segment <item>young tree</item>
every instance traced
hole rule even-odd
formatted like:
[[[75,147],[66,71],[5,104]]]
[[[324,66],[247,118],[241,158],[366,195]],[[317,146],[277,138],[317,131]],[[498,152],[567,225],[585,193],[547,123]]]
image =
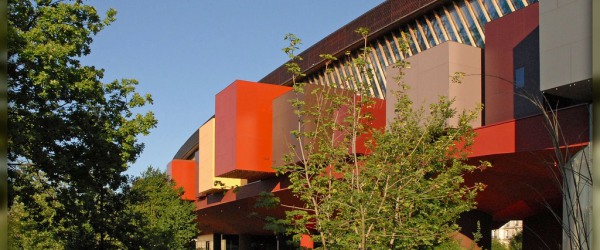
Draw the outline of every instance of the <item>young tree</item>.
[[[302,59],[295,54],[300,42],[294,35],[285,36],[291,45],[284,49],[292,61],[286,65],[292,76],[296,98],[291,101],[298,119],[298,129],[291,132],[297,139],[287,160],[288,164],[277,168],[278,173],[289,176],[291,183],[290,187],[295,196],[305,203],[305,207],[291,207],[287,214],[288,231],[298,239],[300,234],[309,234],[324,249],[413,249],[425,246],[433,246],[444,242],[450,234],[459,228],[455,222],[459,215],[474,208],[476,195],[483,187],[482,183],[467,187],[461,175],[479,168],[465,163],[467,153],[473,139],[472,129],[468,123],[477,116],[475,111],[458,114],[458,124],[448,124],[448,120],[457,114],[451,106],[452,100],[443,97],[428,110],[414,110],[402,79],[407,62],[398,62],[400,91],[387,98],[396,98],[395,115],[384,131],[369,127],[372,116],[369,112],[374,102],[369,88],[373,77],[367,58],[370,52],[367,42],[368,30],[362,28],[356,31],[363,36],[364,46],[358,58],[349,60],[350,67],[358,69],[359,75],[344,79],[354,90],[341,90],[330,87],[313,87],[308,91],[304,84],[296,81],[303,75],[296,61]],[[370,133],[372,139],[365,142],[368,153],[358,151],[360,140]],[[307,105],[306,98],[314,98],[316,105]],[[330,55],[323,55],[323,59],[336,60]]]
[[[92,37],[115,20],[116,11],[110,9],[102,19],[95,8],[84,4],[82,0],[70,1],[28,0],[10,0],[8,6],[9,20],[8,35],[8,126],[9,192],[9,206],[19,197],[18,202],[33,214],[42,212],[35,197],[36,189],[27,183],[25,176],[43,174],[47,188],[54,189],[57,201],[62,205],[54,208],[61,215],[54,217],[55,223],[64,223],[65,228],[73,227],[78,228],[59,235],[67,247],[101,249],[118,247],[117,222],[119,212],[124,208],[122,189],[126,188],[128,178],[122,174],[141,152],[144,146],[136,140],[138,135],[145,135],[157,124],[152,112],[134,114],[135,109],[152,103],[151,95],[141,95],[135,91],[137,80],[125,79],[102,83],[104,70],[80,64],[79,58],[89,54]],[[39,218],[34,221],[41,222],[46,218]]]
[[[171,180],[167,174],[155,168],[149,167],[141,176],[133,181],[132,188],[128,196],[128,213],[135,214],[141,218],[141,220],[136,221],[144,234],[142,238],[138,239],[137,243],[141,243],[151,249],[189,249],[192,244],[192,239],[198,234],[195,211],[195,205],[191,202],[180,199],[183,192],[182,188],[175,188],[175,183]]]

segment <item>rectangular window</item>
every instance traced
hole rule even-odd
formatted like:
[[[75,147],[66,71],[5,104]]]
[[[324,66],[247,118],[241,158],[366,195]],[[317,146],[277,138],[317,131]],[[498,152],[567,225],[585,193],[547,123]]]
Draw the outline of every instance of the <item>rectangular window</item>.
[[[515,69],[514,75],[515,79],[514,78],[515,87],[518,88],[523,88],[525,84],[524,67],[520,67],[520,68]]]

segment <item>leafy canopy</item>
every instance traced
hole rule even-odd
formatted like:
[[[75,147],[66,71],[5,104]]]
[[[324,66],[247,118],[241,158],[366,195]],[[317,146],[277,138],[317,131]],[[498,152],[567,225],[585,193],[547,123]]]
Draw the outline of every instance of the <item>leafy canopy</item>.
[[[9,199],[12,215],[34,214],[57,213],[49,218],[41,216],[20,216],[28,226],[20,229],[51,233],[58,243],[66,248],[87,248],[94,249],[121,248],[125,226],[131,218],[124,218],[120,213],[125,208],[124,197],[129,179],[123,173],[137,158],[143,149],[143,144],[138,142],[138,136],[147,134],[158,124],[152,112],[136,113],[136,109],[152,104],[152,96],[139,94],[135,89],[138,82],[133,79],[124,79],[103,83],[104,70],[92,66],[82,65],[79,59],[91,53],[92,37],[115,20],[116,11],[110,8],[104,17],[83,1],[11,0],[8,4],[8,121]],[[38,181],[40,185],[31,185],[32,178]],[[44,199],[54,201],[48,204],[42,204]],[[39,191],[48,196],[41,200]]]
[[[171,180],[167,174],[155,168],[149,167],[141,176],[133,181],[131,193],[128,200],[128,210],[133,213],[141,216],[137,226],[142,228],[143,236],[142,242],[144,242],[152,249],[184,249],[189,248],[192,239],[196,236],[198,232],[195,213],[195,205],[191,202],[180,199],[183,192],[183,188],[175,188],[175,183]]]
[[[301,59],[294,54],[301,40],[292,35],[286,35],[291,45],[284,50],[292,60],[287,65],[288,71],[294,75],[293,80],[296,97],[290,101],[298,118],[298,129],[291,132],[296,140],[290,147],[291,154],[286,158],[287,165],[277,167],[278,173],[288,176],[291,182],[290,188],[296,197],[305,203],[304,207],[295,207],[287,212],[288,233],[293,234],[297,241],[302,234],[310,235],[321,249],[414,249],[434,246],[448,241],[448,236],[459,228],[455,222],[460,214],[475,208],[475,195],[483,188],[483,184],[465,185],[462,175],[478,168],[465,163],[467,153],[474,137],[469,122],[476,117],[477,110],[457,114],[452,107],[453,100],[442,97],[427,110],[415,110],[406,91],[408,87],[401,82],[408,63],[404,61],[397,62],[399,90],[387,98],[396,98],[395,115],[388,122],[387,129],[376,129],[372,127],[373,116],[370,112],[376,103],[371,92],[373,77],[368,58],[371,51],[367,43],[369,30],[363,28],[356,31],[363,37],[364,47],[356,58],[348,58],[348,67],[356,69],[357,74],[343,79],[346,86],[353,86],[351,90],[342,90],[326,86],[311,86],[296,81],[304,75],[295,61]],[[326,62],[325,74],[331,74],[327,62],[337,59],[330,55],[321,55]],[[450,125],[447,120],[458,115],[459,123]],[[359,151],[361,142],[368,149],[364,152]],[[364,141],[367,135],[372,139]]]

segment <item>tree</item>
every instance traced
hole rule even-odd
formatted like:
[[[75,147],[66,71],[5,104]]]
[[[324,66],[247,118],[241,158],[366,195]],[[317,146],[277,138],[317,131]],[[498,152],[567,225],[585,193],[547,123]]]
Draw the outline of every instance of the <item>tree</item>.
[[[427,110],[414,110],[401,78],[408,63],[402,61],[395,63],[400,75],[398,82],[402,88],[390,98],[396,98],[395,115],[385,130],[371,128],[370,123],[373,118],[369,111],[373,108],[374,101],[370,92],[370,84],[373,76],[367,59],[370,52],[367,42],[368,30],[361,28],[356,31],[363,37],[364,45],[358,58],[348,60],[351,68],[358,69],[359,74],[342,80],[356,87],[352,90],[340,90],[333,87],[314,87],[307,92],[304,84],[297,81],[304,75],[295,60],[302,60],[295,53],[301,40],[292,35],[286,35],[291,45],[283,49],[292,60],[287,64],[297,97],[291,101],[298,119],[298,129],[291,132],[297,140],[286,160],[288,165],[277,167],[278,173],[287,175],[291,182],[290,188],[295,196],[305,203],[303,207],[286,206],[291,210],[286,213],[289,232],[298,240],[301,234],[312,235],[313,240],[323,249],[415,249],[420,247],[435,246],[447,241],[447,237],[459,228],[455,221],[461,213],[474,209],[476,193],[484,187],[479,183],[470,186],[464,185],[463,174],[490,165],[472,166],[465,163],[468,150],[473,141],[473,134],[469,122],[476,117],[477,110],[459,114],[457,124],[449,124],[448,120],[457,114],[451,106],[453,101],[443,97]],[[364,142],[368,153],[358,151],[366,135],[372,135],[372,139]],[[315,105],[308,105],[305,100],[311,96],[315,101]],[[337,60],[330,55],[321,55],[326,60]]]
[[[491,250],[508,250],[508,249],[501,241],[497,239],[493,239],[492,242]]]
[[[56,200],[57,196],[57,192],[52,188],[47,186],[48,179],[43,172],[37,171],[28,171],[29,175],[23,175],[24,178],[36,192],[31,197],[37,207],[37,213],[32,212],[22,201],[20,197],[15,197],[8,217],[10,225],[8,234],[9,236],[9,249],[64,249],[66,244],[59,236],[64,232],[70,230],[64,226],[56,224],[55,217],[59,216],[58,212],[63,208],[62,204]]]
[[[102,19],[94,8],[78,0],[72,2],[43,0],[15,0],[8,3],[9,20],[8,39],[8,121],[9,197],[9,207],[17,200],[30,213],[42,213],[41,208],[35,198],[36,188],[28,184],[26,176],[43,175],[45,188],[52,189],[60,206],[54,207],[59,215],[54,218],[54,223],[59,223],[66,228],[75,227],[59,235],[66,248],[119,248],[118,227],[122,220],[118,215],[124,208],[123,190],[127,189],[128,178],[122,174],[142,151],[144,145],[137,141],[137,135],[146,135],[157,123],[152,112],[141,114],[134,113],[135,109],[152,103],[151,95],[141,95],[134,90],[138,82],[133,79],[116,80],[109,83],[102,83],[104,70],[80,64],[79,58],[89,54],[92,37],[115,20],[116,10],[110,9]],[[42,223],[45,218],[36,218],[35,222]]]
[[[511,250],[521,250],[523,249],[522,245],[523,237],[523,232],[521,231],[512,236],[509,242],[509,246],[508,249]]]
[[[142,219],[137,221],[137,225],[144,233],[143,238],[139,239],[138,243],[144,243],[149,249],[184,249],[189,248],[193,238],[198,234],[195,212],[195,204],[181,199],[183,192],[182,188],[175,188],[175,183],[171,181],[166,173],[162,172],[155,168],[149,167],[141,176],[133,181],[132,188],[128,200],[128,213],[135,214]]]

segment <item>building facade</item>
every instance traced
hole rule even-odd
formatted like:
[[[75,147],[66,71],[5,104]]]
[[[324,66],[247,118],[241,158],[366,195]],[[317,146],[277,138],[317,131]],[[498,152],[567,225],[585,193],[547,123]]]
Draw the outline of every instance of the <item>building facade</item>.
[[[489,160],[494,167],[484,172],[465,176],[467,182],[483,182],[488,186],[477,198],[478,208],[463,215],[459,222],[462,234],[469,240],[479,224],[484,237],[480,243],[486,250],[490,248],[492,231],[512,220],[523,220],[523,249],[586,249],[590,246],[576,246],[572,241],[585,242],[590,239],[591,201],[590,161],[588,147],[590,143],[591,77],[592,0],[551,1],[513,0],[389,0],[365,13],[300,54],[305,59],[299,63],[306,75],[302,80],[310,86],[334,86],[348,91],[357,87],[344,80],[358,71],[346,62],[359,56],[362,37],[354,32],[360,26],[372,30],[367,43],[372,49],[367,58],[375,76],[369,81],[371,97],[378,99],[375,111],[376,126],[384,127],[393,112],[394,100],[387,98],[397,85],[392,84],[396,73],[391,65],[400,60],[408,60],[412,67],[406,70],[404,81],[411,86],[410,95],[415,104],[425,106],[441,95],[455,98],[455,108],[462,110],[484,105],[480,118],[472,123],[477,135],[469,161]],[[289,100],[291,93],[291,77],[283,65],[257,82],[237,80],[215,96],[215,115],[202,124],[180,148],[167,168],[172,177],[185,191],[182,198],[194,202],[197,207],[198,226],[203,232],[196,240],[199,249],[286,249],[286,238],[263,229],[264,222],[261,216],[284,216],[284,209],[266,210],[254,208],[254,203],[260,192],[271,192],[289,205],[298,203],[287,187],[290,181],[274,173],[273,166],[279,165],[293,140],[289,132],[295,123]],[[530,99],[548,100],[542,107],[552,111],[560,128],[560,140],[554,141],[545,128],[546,121],[540,109]],[[325,61],[317,55],[327,53],[340,58],[325,70]],[[465,77],[460,85],[453,83],[449,76],[460,71]],[[400,53],[400,38],[410,41],[408,54]],[[577,169],[577,175],[563,171]],[[301,243],[310,247],[309,239]]]

